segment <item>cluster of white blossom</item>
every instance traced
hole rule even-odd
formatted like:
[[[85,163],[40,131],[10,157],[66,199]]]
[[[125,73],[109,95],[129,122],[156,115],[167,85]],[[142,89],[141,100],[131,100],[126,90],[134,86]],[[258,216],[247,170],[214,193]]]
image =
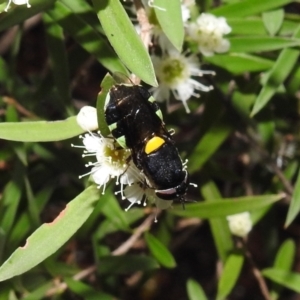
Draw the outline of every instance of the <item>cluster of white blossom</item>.
[[[130,201],[130,205],[126,208],[126,212],[133,204],[141,204],[146,205],[146,200],[153,202],[160,209],[166,209],[172,205],[172,201],[163,200],[157,197],[154,189],[149,188],[145,177],[134,164],[131,158],[131,150],[120,148],[120,147],[112,136],[103,137],[100,132],[96,133],[92,133],[91,131],[98,129],[97,112],[95,108],[88,106],[84,106],[77,115],[77,122],[82,129],[88,132],[81,137],[84,146],[71,146],[84,149],[83,157],[91,156],[96,158],[96,161],[87,163],[86,166],[92,168],[89,172],[79,177],[90,175],[92,179],[97,185],[99,189],[102,189],[102,193],[104,194],[106,187],[110,180],[115,179],[117,185],[120,185],[120,190],[116,194],[120,193],[123,200],[126,199]]]
[[[205,13],[200,14],[198,18],[191,21],[191,17],[190,10],[195,4],[193,0],[183,0],[181,7],[183,20],[185,28],[185,40],[196,44],[198,49],[198,53],[190,54],[186,52],[181,53],[175,49],[162,30],[155,15],[153,0],[144,3],[151,27],[151,36],[154,44],[160,48],[160,55],[151,55],[156,75],[159,81],[159,87],[151,89],[157,101],[168,101],[172,95],[176,100],[182,101],[187,113],[191,112],[186,103],[192,96],[199,97],[201,92],[207,92],[211,90],[213,86],[207,86],[199,82],[196,78],[205,75],[214,75],[214,71],[202,70],[201,64],[197,55],[199,53],[205,56],[211,56],[215,53],[223,53],[228,51],[230,47],[230,42],[222,36],[231,32],[231,29],[224,18]],[[166,11],[169,8],[159,8]]]

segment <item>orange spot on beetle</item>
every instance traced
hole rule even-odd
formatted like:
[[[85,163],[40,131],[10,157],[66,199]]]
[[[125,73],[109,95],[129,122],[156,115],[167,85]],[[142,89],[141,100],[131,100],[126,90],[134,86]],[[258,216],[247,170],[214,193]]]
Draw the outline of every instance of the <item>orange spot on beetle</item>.
[[[157,136],[153,136],[146,144],[145,149],[145,153],[148,154],[149,154],[159,149],[165,142],[166,141],[162,138]]]

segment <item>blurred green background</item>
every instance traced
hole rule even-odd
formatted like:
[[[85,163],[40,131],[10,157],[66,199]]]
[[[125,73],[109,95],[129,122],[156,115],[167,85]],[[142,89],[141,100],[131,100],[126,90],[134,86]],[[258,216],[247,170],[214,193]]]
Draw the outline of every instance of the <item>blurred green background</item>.
[[[204,76],[200,81],[215,88],[189,100],[190,114],[186,113],[180,102],[171,99],[170,106],[161,104],[166,126],[175,129],[174,139],[183,159],[187,159],[192,182],[199,186],[189,190],[184,211],[179,203],[157,215],[158,222],[154,222],[156,207],[136,206],[125,212],[128,202],[114,195],[116,188],[112,182],[104,195],[93,187],[88,188],[88,178],[79,179],[87,170],[80,149],[72,148],[70,143],[81,144],[78,128],[74,117],[83,105],[96,106],[101,83],[107,72],[135,73],[149,87],[157,82],[151,60],[131,24],[137,22],[130,1],[32,0],[30,8],[12,3],[7,13],[3,11],[7,3],[1,0],[0,9],[0,259],[0,300],[31,299],[162,299],[166,300],[237,299],[300,299],[299,223],[300,197],[299,156],[299,85],[300,1],[276,0],[257,0],[197,1],[190,16],[195,19],[202,11],[224,17],[232,30],[227,37],[231,45],[229,52],[207,57],[198,54],[203,69],[215,71],[215,76]],[[250,212],[253,228],[247,237],[241,238],[231,235],[226,216],[246,211]],[[184,40],[176,30],[184,26],[177,19],[173,30],[161,23],[161,27],[172,41],[181,47]],[[165,1],[154,1],[160,7],[169,6],[164,17],[170,21],[178,12],[179,0]],[[194,46],[185,41],[183,49],[195,52]],[[43,122],[68,119],[65,123]],[[110,30],[116,34],[115,41],[110,38]]]

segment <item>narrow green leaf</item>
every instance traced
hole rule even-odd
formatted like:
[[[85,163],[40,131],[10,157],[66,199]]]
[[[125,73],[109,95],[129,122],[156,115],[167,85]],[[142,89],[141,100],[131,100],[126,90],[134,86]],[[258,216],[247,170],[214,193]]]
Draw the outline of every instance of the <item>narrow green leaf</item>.
[[[275,282],[281,285],[298,293],[300,293],[300,274],[284,270],[277,269],[273,268],[270,268],[262,270],[262,275]]]
[[[61,247],[82,225],[92,212],[100,196],[99,191],[96,186],[91,186],[85,190],[72,201],[66,207],[53,222],[44,224],[40,227],[27,239],[26,243],[23,247],[19,247],[6,261],[0,268],[0,281],[2,281],[24,273],[37,265],[48,257]]]
[[[2,261],[3,260],[4,252],[6,244],[6,237],[7,235],[4,230],[0,227],[0,261]],[[1,300],[1,296],[0,298]]]
[[[127,67],[132,72],[142,79],[145,82],[153,86],[157,86],[157,83],[152,63],[149,55],[122,5],[120,1],[110,0],[105,1],[97,0],[92,1],[102,26],[110,43],[120,58]]]
[[[187,284],[187,291],[189,300],[206,300],[208,299],[205,294],[202,288],[199,283],[192,279],[188,279]]]
[[[226,217],[224,216],[240,213],[246,211],[250,211],[273,204],[275,202],[281,199],[286,196],[283,194],[279,194],[277,195],[248,196],[237,198],[231,198],[220,200],[215,201],[210,203],[206,202],[191,204],[187,205],[185,210],[182,210],[181,205],[175,205],[173,210],[170,210],[169,212],[176,215],[184,217],[214,218],[217,217]]]
[[[216,120],[216,121],[212,126],[205,134],[196,146],[192,154],[189,158],[189,172],[192,173],[200,169],[205,163],[216,151],[225,140],[231,132],[232,128],[225,119],[224,117]]]
[[[6,61],[1,57],[0,58],[0,82],[3,87],[7,89],[7,86],[8,78],[10,78],[10,73],[8,65]]]
[[[277,8],[287,4],[293,2],[293,0],[265,0],[263,1],[259,0],[244,0],[244,1],[226,5],[223,5],[209,11],[211,13],[218,16],[231,17],[239,17],[239,18],[253,15],[257,14]]]
[[[299,56],[299,51],[294,49],[284,49],[280,54],[275,64],[274,65],[269,78],[269,82],[273,85],[278,85],[282,83],[286,78],[289,74],[294,66]]]
[[[70,9],[73,13],[75,15],[85,23],[88,24],[94,28],[99,32],[102,34],[104,34],[96,14],[90,2],[79,0],[61,0],[62,3]]]
[[[229,255],[227,259],[220,279],[218,284],[217,299],[218,300],[227,299],[225,298],[229,295],[236,283],[240,274],[244,261],[244,256],[240,253],[234,253]]]
[[[107,124],[105,120],[104,109],[105,101],[108,93],[111,88],[115,83],[115,82],[112,76],[109,73],[105,75],[105,76],[101,83],[101,90],[97,98],[97,106],[98,126],[102,136],[106,137],[110,132],[110,131]]]
[[[104,256],[100,258],[99,267],[99,274],[113,274],[114,276],[117,274],[126,274],[139,271],[139,272],[143,271],[147,271],[159,268],[159,266],[155,260],[151,257],[143,255],[137,256],[139,255],[126,255],[122,256]]]
[[[30,10],[24,5],[13,8],[15,9],[10,8],[7,13],[1,13],[0,16],[0,31],[4,31],[6,29],[23,22],[33,16],[44,11],[45,10],[51,8],[56,0],[30,0],[31,6]]]
[[[12,147],[13,151],[24,166],[26,166],[28,165],[27,158],[27,154],[24,143],[18,142],[11,142]]]
[[[94,237],[97,242],[104,238],[107,235],[115,232],[120,230],[121,229],[109,219],[107,218],[106,220],[102,221],[98,228],[97,229],[94,234]],[[133,208],[126,212],[127,213],[123,216],[126,218],[128,224],[130,224],[134,223],[145,216],[143,210]],[[126,230],[127,232],[127,228],[122,228],[122,231]],[[86,223],[84,226],[85,227]]]
[[[53,74],[55,85],[64,103],[71,103],[71,96],[69,86],[70,86],[69,77],[69,72],[66,52],[64,39],[64,34],[61,26],[60,26],[47,14],[43,14],[43,18],[45,26],[47,46]]]
[[[229,253],[233,251],[234,247],[232,240],[231,233],[229,229],[228,222],[225,217],[220,217],[218,218],[213,218],[209,219],[209,222],[214,240],[218,255],[223,262],[225,262],[227,258]],[[207,203],[213,203],[222,197],[215,183],[211,181],[201,187],[201,193]]]
[[[27,176],[25,176],[24,180],[25,184],[25,188],[26,196],[28,203],[28,211],[30,218],[32,222],[35,227],[39,226],[41,222],[40,221],[39,211],[38,210],[35,197],[34,197],[30,182]]]
[[[170,41],[179,52],[181,52],[183,42],[184,38],[184,29],[182,17],[181,6],[181,0],[172,0],[171,5],[169,0],[155,0],[155,7],[154,5],[155,14],[163,31]]]
[[[75,280],[71,278],[63,278],[66,283],[69,289],[77,295],[82,297],[82,299],[95,300],[100,300],[98,299],[105,300],[113,300],[116,298],[104,292],[103,292],[95,290],[93,287],[82,282]]]
[[[21,215],[17,220],[16,218],[16,222],[12,228],[10,235],[8,236],[7,243],[7,253],[10,253],[14,251],[16,247],[18,247],[26,238],[31,228],[31,223],[29,218],[29,214],[26,212]]]
[[[276,10],[265,12],[262,15],[262,17],[265,27],[271,36],[274,36],[279,30],[282,25],[282,23],[284,19],[284,10],[282,9],[278,9]]]
[[[280,88],[277,86],[272,86],[267,84],[263,86],[259,94],[256,99],[255,103],[251,112],[250,117],[252,117],[256,114],[269,102],[272,97],[277,91]]]
[[[286,88],[288,93],[291,95],[295,95],[297,92],[300,85],[300,68],[296,66],[296,67],[291,73],[286,84]]]
[[[235,74],[242,74],[246,72],[253,72],[262,71],[270,69],[274,65],[274,61],[256,56],[244,53],[229,53],[228,55],[224,55],[220,54],[208,57],[204,57],[204,60],[212,64],[216,65],[225,69]]]
[[[0,227],[5,231],[3,232],[8,233],[12,227],[13,223],[14,223],[18,206],[21,198],[22,192],[22,184],[21,180],[12,180],[5,186],[1,203],[1,216]],[[20,172],[23,175],[22,173]]]
[[[52,19],[59,23],[62,28],[72,36],[82,48],[86,50],[88,53],[93,54],[100,63],[111,72],[121,72],[127,74],[127,70],[106,41],[92,26],[88,24],[82,19],[71,11],[68,6],[63,3],[59,1],[56,1],[53,9],[46,11]]]
[[[296,247],[295,242],[291,239],[287,239],[281,246],[276,255],[275,260],[273,267],[273,268],[288,271],[290,271],[293,265],[296,253]],[[270,293],[272,299],[275,300],[279,298],[282,288],[283,287],[277,284],[273,284]]]
[[[263,108],[267,104],[278,89],[278,88],[284,81],[290,73],[294,67],[296,63],[299,56],[299,51],[295,49],[285,49],[281,51],[281,52],[272,68],[266,81],[260,93],[257,98],[251,113],[251,116],[253,116]],[[296,37],[300,37],[300,27],[298,27],[294,35]]]
[[[27,122],[22,122],[14,123],[10,122],[6,123],[0,123],[0,138],[3,139],[16,141],[29,142],[38,142],[57,141],[71,138],[80,134],[85,131],[78,126],[76,119],[76,115],[65,120],[49,122],[45,121]]]
[[[267,32],[263,22],[261,18],[257,17],[256,19],[252,17],[248,19],[237,17],[239,18],[231,18],[227,19],[227,22],[232,29],[231,35],[238,35],[242,36],[244,35],[257,36],[261,35],[266,36]],[[298,22],[288,20],[284,20],[278,34],[281,36],[291,36],[295,31],[298,26]]]
[[[145,240],[152,254],[157,260],[159,263],[165,267],[169,268],[173,268],[176,266],[176,262],[173,256],[170,252],[156,237],[151,234],[147,232],[146,232],[144,236],[145,236]]]
[[[49,289],[53,288],[53,282],[54,281],[50,280],[48,282],[41,284],[38,287],[37,286],[35,290],[31,291],[27,291],[26,296],[22,297],[22,300],[30,300],[43,299],[45,296],[48,290],[51,290]]]
[[[245,53],[254,52],[262,52],[278,50],[289,47],[300,46],[300,39],[293,38],[275,37],[266,36],[266,37],[259,36],[251,37],[246,36],[244,37],[234,37],[228,38],[230,42],[231,46],[230,47],[230,51],[235,52],[247,52]]]
[[[275,258],[274,267],[275,269],[279,269],[290,270],[293,264],[296,252],[296,246],[294,241],[290,239],[287,239],[281,246],[277,253]]]
[[[105,215],[118,229],[123,231],[128,230],[130,229],[126,217],[125,218],[126,212],[120,206],[119,202],[113,194],[114,193],[110,193],[110,197],[105,202],[102,207],[101,213]],[[106,191],[106,194],[108,194],[108,191]]]
[[[293,221],[299,213],[300,209],[300,171],[299,171],[296,182],[294,191],[292,197],[291,203],[290,203],[286,219],[285,226],[286,227],[288,227]]]
[[[235,36],[237,35],[244,36],[248,35],[253,36],[253,35],[257,36],[261,35],[266,36],[266,29],[261,18],[251,18],[247,19],[243,18],[228,18],[227,21],[228,25],[232,28],[231,35]]]

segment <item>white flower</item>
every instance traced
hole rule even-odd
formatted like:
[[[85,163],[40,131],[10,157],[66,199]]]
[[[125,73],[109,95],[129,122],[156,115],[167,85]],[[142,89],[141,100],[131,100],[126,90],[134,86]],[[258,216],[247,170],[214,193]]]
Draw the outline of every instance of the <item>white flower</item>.
[[[86,106],[82,107],[77,116],[77,122],[78,124],[83,130],[88,131],[92,131],[98,129],[97,111],[96,108],[89,106]]]
[[[3,9],[7,12],[10,6],[11,2],[12,2],[16,5],[22,5],[26,4],[29,9],[32,6],[29,4],[29,0],[9,0],[9,1],[5,9]]]
[[[249,212],[244,212],[238,214],[227,216],[227,219],[229,224],[229,228],[232,234],[233,234],[240,237],[246,237],[249,232],[251,231],[252,227],[252,222],[251,217]]]
[[[121,183],[121,192],[123,195],[123,185],[128,184],[132,184],[138,176],[134,166],[128,163],[128,159],[131,153],[130,150],[117,147],[113,138],[105,138],[100,135],[88,133],[82,136],[84,146],[71,146],[85,149],[83,157],[90,156],[95,156],[97,160],[96,162],[91,162],[86,165],[88,167],[92,167],[91,171],[79,177],[80,178],[87,175],[91,175],[93,181],[97,184],[99,188],[103,187],[103,195],[105,191],[106,185],[112,178],[116,178],[116,184]]]
[[[187,113],[191,112],[190,111],[187,105],[187,100],[192,96],[199,97],[199,94],[195,91],[203,91],[207,92],[211,90],[213,86],[206,86],[192,78],[192,76],[201,76],[204,74],[209,74],[214,75],[214,71],[204,71],[200,69],[200,64],[196,56],[192,55],[186,57],[173,48],[171,49],[161,57],[155,56],[151,57],[159,83],[159,87],[152,89],[153,95],[158,101],[169,101],[171,91],[176,99],[182,101]]]
[[[81,136],[84,146],[71,146],[85,149],[84,152],[83,157],[90,156],[96,156],[96,162],[89,162],[85,167],[92,167],[91,171],[78,177],[81,178],[87,175],[91,175],[92,180],[97,184],[99,189],[103,187],[102,194],[104,194],[107,183],[112,179],[116,179],[116,184],[120,186],[120,190],[114,194],[121,194],[122,199],[128,199],[131,203],[126,209],[127,212],[133,204],[142,204],[142,201],[145,207],[147,199],[156,205],[159,209],[167,209],[172,203],[172,201],[163,200],[157,197],[154,190],[148,186],[147,180],[143,173],[135,166],[132,160],[130,160],[131,152],[129,149],[120,148],[112,137],[104,138],[99,134],[87,133],[83,136]],[[125,184],[127,188],[123,188]]]
[[[157,208],[162,209],[166,209],[170,207],[172,205],[173,201],[165,200],[158,198],[155,193],[155,190],[148,187],[144,184],[140,182],[138,182],[126,187],[124,191],[124,195],[127,200],[131,202],[129,206],[124,210],[128,211],[134,204],[136,204],[140,205],[143,201],[143,206],[146,206],[146,200],[148,200],[156,205]]]
[[[143,0],[144,7],[151,27],[148,31],[149,35],[150,35],[149,40],[153,40],[156,44],[158,44],[163,51],[164,51],[172,45],[171,43],[163,31],[156,16],[156,14],[154,8],[158,9],[162,11],[167,11],[168,7],[160,7],[156,5],[154,0]],[[190,17],[190,11],[188,7],[190,4],[187,5],[183,3],[181,6],[182,15],[182,19],[184,23],[185,24]],[[141,30],[138,25],[136,28],[138,33],[140,34]]]
[[[190,18],[190,11],[189,9],[186,5],[182,4],[181,7],[182,17],[183,23],[186,23]]]
[[[203,55],[208,56],[212,56],[215,52],[220,53],[227,52],[230,47],[230,42],[222,37],[222,36],[231,32],[231,27],[227,23],[225,17],[220,17],[218,18],[211,14],[203,13],[197,18],[196,23],[192,23],[188,25],[187,31],[190,38],[198,43],[199,50]]]

